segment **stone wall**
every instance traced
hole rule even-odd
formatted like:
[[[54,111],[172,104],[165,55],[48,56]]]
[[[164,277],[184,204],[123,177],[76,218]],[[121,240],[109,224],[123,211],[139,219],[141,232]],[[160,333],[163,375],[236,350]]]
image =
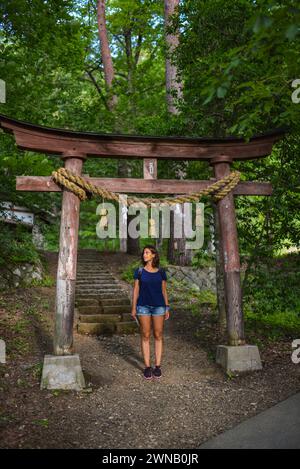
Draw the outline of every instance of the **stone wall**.
[[[43,268],[41,264],[35,265],[28,263],[23,263],[18,266],[11,267],[10,270],[11,272],[6,271],[4,272],[0,271],[0,289],[5,289],[9,287],[18,287],[22,285],[28,285],[34,280],[43,280]]]
[[[216,272],[215,267],[204,267],[202,268],[186,266],[169,266],[166,268],[167,278],[169,279],[173,278],[179,281],[185,280],[186,281],[200,290],[209,290],[216,291]]]

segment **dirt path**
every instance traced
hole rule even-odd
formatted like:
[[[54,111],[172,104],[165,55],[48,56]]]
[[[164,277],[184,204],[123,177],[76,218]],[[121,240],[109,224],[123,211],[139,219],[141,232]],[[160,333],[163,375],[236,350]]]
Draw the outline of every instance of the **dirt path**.
[[[191,448],[197,448],[206,440],[295,393],[300,390],[300,367],[291,362],[289,344],[284,342],[274,354],[269,348],[262,352],[263,371],[229,379],[215,364],[208,353],[207,340],[194,336],[197,329],[207,330],[207,339],[213,331],[209,328],[204,311],[201,322],[186,311],[173,311],[172,318],[165,323],[164,350],[162,365],[163,376],[160,381],[147,381],[142,377],[143,363],[141,354],[139,334],[127,336],[95,337],[74,334],[75,352],[79,353],[88,388],[83,392],[39,391],[39,369],[44,354],[52,352],[51,326],[55,288],[37,288],[24,293],[16,291],[12,297],[6,296],[6,302],[15,302],[17,297],[20,304],[41,305],[46,298],[51,302],[46,311],[39,307],[43,314],[48,314],[50,328],[36,319],[35,326],[38,339],[33,353],[8,362],[1,370],[2,409],[0,419],[1,447],[10,448]],[[154,341],[151,337],[152,357],[154,359]],[[120,265],[116,261],[115,274]]]

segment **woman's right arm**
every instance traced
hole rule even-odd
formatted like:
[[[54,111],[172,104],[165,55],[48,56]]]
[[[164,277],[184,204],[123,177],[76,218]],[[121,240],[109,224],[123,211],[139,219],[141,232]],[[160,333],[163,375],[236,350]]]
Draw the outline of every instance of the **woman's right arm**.
[[[137,301],[139,294],[139,280],[135,278],[133,290],[132,305],[131,315],[134,316],[136,315],[136,309]]]

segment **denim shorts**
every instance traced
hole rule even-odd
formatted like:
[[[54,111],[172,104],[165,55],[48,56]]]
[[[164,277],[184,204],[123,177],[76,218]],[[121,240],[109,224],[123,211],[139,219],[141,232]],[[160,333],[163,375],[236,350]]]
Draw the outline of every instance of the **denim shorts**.
[[[157,316],[164,315],[166,311],[166,307],[164,306],[158,306],[142,305],[137,305],[136,309],[137,311],[137,315]]]

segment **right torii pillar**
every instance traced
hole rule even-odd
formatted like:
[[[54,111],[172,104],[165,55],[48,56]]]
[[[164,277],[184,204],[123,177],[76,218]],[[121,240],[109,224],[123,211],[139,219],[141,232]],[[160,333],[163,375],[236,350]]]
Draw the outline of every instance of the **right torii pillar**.
[[[218,345],[216,360],[227,372],[235,372],[250,371],[262,369],[259,351],[257,346],[246,344],[244,332],[244,318],[242,306],[241,280],[240,273],[240,261],[234,199],[232,190],[222,199],[217,202],[217,206],[220,228],[220,252],[223,257],[224,275],[224,284],[228,341],[229,345]],[[229,175],[231,171],[230,166],[232,162],[231,158],[224,155],[218,157],[214,157],[210,162],[214,169],[214,173],[216,180],[221,179]]]

